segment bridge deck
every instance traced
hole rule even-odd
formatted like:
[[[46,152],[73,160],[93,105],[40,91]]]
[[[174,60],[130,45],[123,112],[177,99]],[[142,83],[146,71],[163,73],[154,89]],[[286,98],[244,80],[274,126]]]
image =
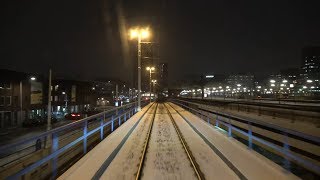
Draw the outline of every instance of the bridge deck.
[[[131,179],[135,178],[152,179],[298,179],[294,175],[262,156],[249,149],[242,144],[231,138],[213,126],[207,124],[194,115],[178,106],[171,103],[149,105],[144,108],[111,134],[81,159],[57,179]]]

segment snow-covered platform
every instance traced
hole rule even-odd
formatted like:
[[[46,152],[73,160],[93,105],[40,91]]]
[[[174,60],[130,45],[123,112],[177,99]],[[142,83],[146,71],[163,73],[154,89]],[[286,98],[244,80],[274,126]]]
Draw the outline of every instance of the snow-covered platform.
[[[205,123],[200,119],[194,115],[180,107],[172,103],[158,104],[154,103],[145,107],[123,124],[57,179],[133,179],[137,178],[146,179],[298,179],[297,177],[264,157],[247,148],[247,147],[233,139],[228,137],[213,126]]]

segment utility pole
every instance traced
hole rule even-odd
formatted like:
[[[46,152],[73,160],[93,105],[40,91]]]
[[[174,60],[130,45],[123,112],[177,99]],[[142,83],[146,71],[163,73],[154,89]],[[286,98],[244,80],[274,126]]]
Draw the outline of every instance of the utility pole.
[[[52,73],[50,68],[49,73],[49,78],[48,93],[48,102],[47,117],[47,131],[51,130],[51,83]]]
[[[150,67],[149,83],[150,95],[150,104],[152,102],[151,99],[151,82],[152,84],[151,79],[151,71],[152,71]]]
[[[22,102],[23,96],[22,98],[22,93],[23,89],[22,91],[23,86],[22,85],[22,81],[20,81],[20,86],[19,91],[20,89],[20,95],[19,93],[20,97],[20,123],[22,123],[22,118],[23,120],[22,115],[23,109],[22,104],[23,106]]]
[[[51,130],[51,79],[52,77],[51,70],[50,68],[49,73],[48,94],[48,100],[47,115],[47,131]],[[51,143],[51,137],[50,135],[46,137],[45,147],[48,148],[50,147]]]
[[[140,111],[141,111],[141,38],[142,37],[138,36],[138,106],[137,110]]]
[[[118,106],[121,106],[119,104],[118,91],[118,84],[116,84],[116,93],[115,98]]]

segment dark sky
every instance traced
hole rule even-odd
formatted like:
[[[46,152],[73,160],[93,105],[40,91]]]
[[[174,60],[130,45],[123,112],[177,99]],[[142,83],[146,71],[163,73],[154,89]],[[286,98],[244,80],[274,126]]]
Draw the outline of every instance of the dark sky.
[[[131,82],[133,73],[133,62],[136,62],[133,42],[121,41],[121,34],[119,26],[119,15],[123,15],[124,22],[128,25],[134,22],[151,20],[150,24],[157,28],[153,31],[158,33],[160,44],[161,61],[169,63],[169,76],[171,81],[181,78],[187,74],[248,72],[260,74],[265,74],[269,72],[292,67],[300,67],[300,51],[303,46],[320,45],[320,24],[319,1],[303,0],[263,0],[259,1],[245,0],[178,1],[124,0],[121,5],[117,1],[89,0],[39,1],[10,0],[1,3],[0,68],[8,68],[14,70],[45,73],[50,66],[57,75],[75,78],[88,79],[98,77],[118,77]],[[124,50],[125,44],[129,45],[129,51]]]

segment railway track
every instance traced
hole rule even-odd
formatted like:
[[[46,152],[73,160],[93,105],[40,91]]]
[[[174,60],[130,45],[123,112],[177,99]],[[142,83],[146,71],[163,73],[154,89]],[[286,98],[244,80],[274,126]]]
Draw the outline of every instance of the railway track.
[[[122,131],[117,131],[110,141],[105,141],[103,146],[93,149],[95,161],[89,158],[84,160],[88,162],[88,166],[95,165],[98,169],[92,179],[185,179],[187,180],[212,178],[221,179],[239,179],[243,180],[252,179],[295,179],[293,176],[282,171],[276,171],[273,167],[269,167],[259,161],[255,161],[258,157],[251,155],[251,152],[242,149],[241,147],[229,140],[218,132],[211,131],[210,127],[192,116],[182,108],[171,103],[153,103],[139,118],[132,121],[128,121],[130,130],[122,129]],[[76,168],[81,168],[75,174],[71,171],[62,178],[81,178],[86,177],[90,179],[91,175],[84,171],[88,168],[77,165]],[[97,155],[103,159],[107,159],[101,165],[97,163]],[[240,157],[234,154],[233,148],[240,154]],[[113,145],[114,140],[118,141],[121,143]],[[249,163],[243,162],[243,158],[246,158]],[[226,144],[221,142],[227,140]],[[108,150],[111,144],[113,147]],[[82,161],[79,165],[83,165]],[[106,156],[106,153],[111,154]],[[253,171],[248,171],[249,168]]]
[[[212,143],[210,143],[208,139],[204,136],[194,127],[187,121],[187,118],[180,113],[179,110],[178,110],[170,104],[169,105],[181,118],[185,120],[194,131],[200,136],[213,151],[233,172],[237,175],[239,179],[243,180],[247,180],[247,179],[244,174],[241,173],[237,167],[222,154]]]
[[[142,169],[144,162],[146,154],[146,152],[149,142],[151,135],[152,128],[153,126],[156,113],[158,106],[158,104],[156,104],[156,107],[150,123],[148,131],[147,136],[143,150],[140,162],[138,168],[138,170],[136,174],[136,178],[135,179],[137,180],[141,178],[142,170]]]
[[[188,147],[188,146],[186,142],[183,137],[181,132],[174,120],[170,112],[166,106],[167,105],[162,104],[160,105],[164,107],[166,113],[167,113],[170,118],[171,126],[173,126],[180,142],[186,155],[187,156],[191,166],[194,171],[196,178],[200,180],[205,179],[202,172],[201,172],[199,167],[195,160],[195,159],[192,155],[192,153]],[[153,134],[152,131],[152,127],[153,129],[156,113],[152,116],[151,122],[148,131],[145,144],[143,149],[142,154],[137,173],[135,179],[138,180],[142,178],[145,164],[146,155],[148,154],[149,142]],[[157,112],[157,107],[155,111],[156,112]]]

